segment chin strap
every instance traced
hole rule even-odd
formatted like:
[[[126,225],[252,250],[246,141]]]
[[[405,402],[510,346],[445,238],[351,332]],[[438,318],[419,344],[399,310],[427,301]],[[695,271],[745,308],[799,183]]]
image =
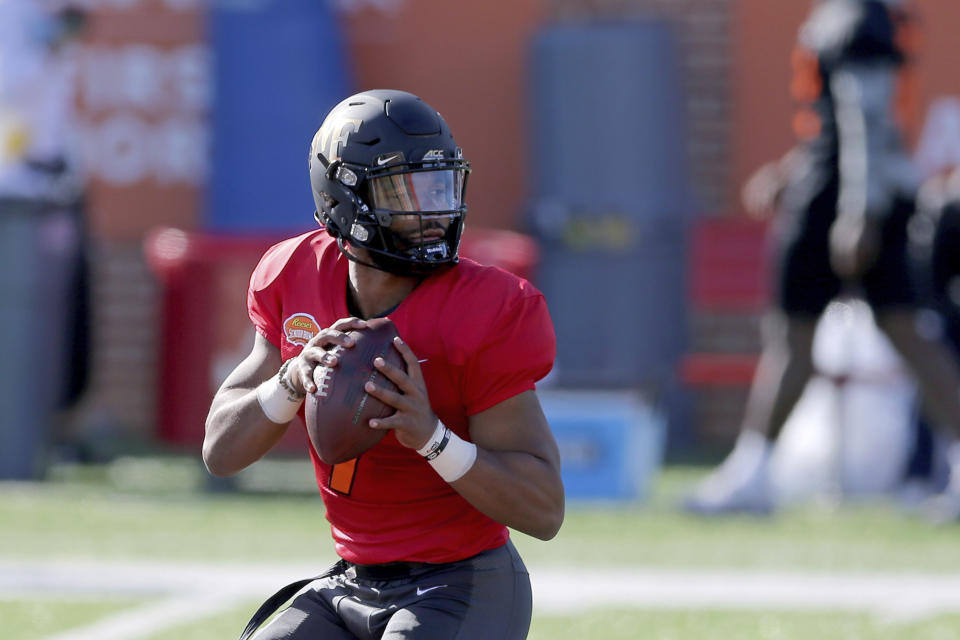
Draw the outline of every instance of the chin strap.
[[[425,265],[415,261],[405,261],[385,253],[380,253],[373,249],[368,249],[371,255],[380,255],[394,264],[378,264],[374,261],[366,261],[348,250],[347,245],[343,238],[338,236],[337,240],[339,249],[343,255],[353,262],[395,275],[407,277],[414,277],[421,278],[438,272],[455,265],[459,259],[433,264]]]
[[[339,250],[340,248],[341,253],[351,261],[359,264],[377,269],[382,271],[389,272],[386,268],[371,261],[365,261],[355,254],[348,251],[347,246],[342,237],[338,237],[337,239]]]

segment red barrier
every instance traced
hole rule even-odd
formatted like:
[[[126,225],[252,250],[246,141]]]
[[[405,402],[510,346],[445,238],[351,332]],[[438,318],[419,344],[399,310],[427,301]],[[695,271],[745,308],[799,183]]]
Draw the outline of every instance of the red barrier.
[[[715,311],[760,311],[767,305],[769,298],[767,243],[767,224],[743,218],[718,217],[699,221],[692,231],[690,255],[690,299],[693,307]]]
[[[759,314],[768,304],[770,292],[767,246],[767,224],[743,218],[719,217],[700,220],[693,230],[689,257],[690,263],[689,298],[693,312],[731,314],[748,316]],[[694,352],[683,355],[679,364],[679,377],[686,384],[692,387],[750,386],[755,373],[758,357],[756,353],[715,353]]]
[[[203,439],[204,423],[213,395],[225,376],[250,352],[255,334],[246,314],[246,292],[251,272],[267,248],[283,238],[279,236],[247,236],[189,232],[173,228],[161,228],[148,233],[144,246],[147,263],[160,283],[162,319],[159,339],[156,435],[161,442],[198,449]],[[528,279],[532,277],[538,257],[537,244],[528,236],[504,230],[472,229],[464,233],[461,253],[483,263],[498,266]],[[293,428],[279,445],[286,451],[302,451],[307,442],[302,429]]]

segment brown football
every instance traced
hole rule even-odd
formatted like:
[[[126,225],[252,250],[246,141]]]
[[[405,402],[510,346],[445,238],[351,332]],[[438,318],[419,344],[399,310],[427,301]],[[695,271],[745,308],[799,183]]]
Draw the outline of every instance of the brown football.
[[[312,445],[321,459],[328,464],[338,464],[355,458],[376,444],[385,435],[385,431],[371,429],[368,425],[370,419],[387,417],[396,412],[394,408],[383,403],[365,391],[364,386],[368,380],[380,386],[396,391],[396,386],[373,366],[374,359],[381,356],[388,362],[405,370],[405,364],[400,354],[393,345],[393,338],[398,335],[394,324],[387,317],[368,320],[368,328],[347,332],[355,341],[354,347],[343,349],[335,347],[338,359],[335,367],[317,367],[314,376],[318,391],[307,395],[304,409],[307,432]]]

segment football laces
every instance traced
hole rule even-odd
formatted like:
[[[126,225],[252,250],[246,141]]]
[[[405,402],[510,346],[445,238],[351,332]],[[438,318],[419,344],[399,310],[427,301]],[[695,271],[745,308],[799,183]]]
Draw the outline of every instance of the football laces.
[[[323,365],[318,367],[319,377],[315,374],[315,381],[317,388],[315,395],[326,398],[328,396],[331,380],[333,373],[333,368]],[[334,355],[338,355],[343,351],[342,347],[338,345],[329,352]]]

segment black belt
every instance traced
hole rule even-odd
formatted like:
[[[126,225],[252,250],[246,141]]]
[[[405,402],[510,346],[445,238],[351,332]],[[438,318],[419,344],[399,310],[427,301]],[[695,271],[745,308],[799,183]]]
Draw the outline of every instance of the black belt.
[[[345,569],[352,569],[357,578],[372,580],[389,580],[409,577],[435,566],[429,563],[413,562],[396,562],[368,565],[356,564],[341,560],[340,562]]]

